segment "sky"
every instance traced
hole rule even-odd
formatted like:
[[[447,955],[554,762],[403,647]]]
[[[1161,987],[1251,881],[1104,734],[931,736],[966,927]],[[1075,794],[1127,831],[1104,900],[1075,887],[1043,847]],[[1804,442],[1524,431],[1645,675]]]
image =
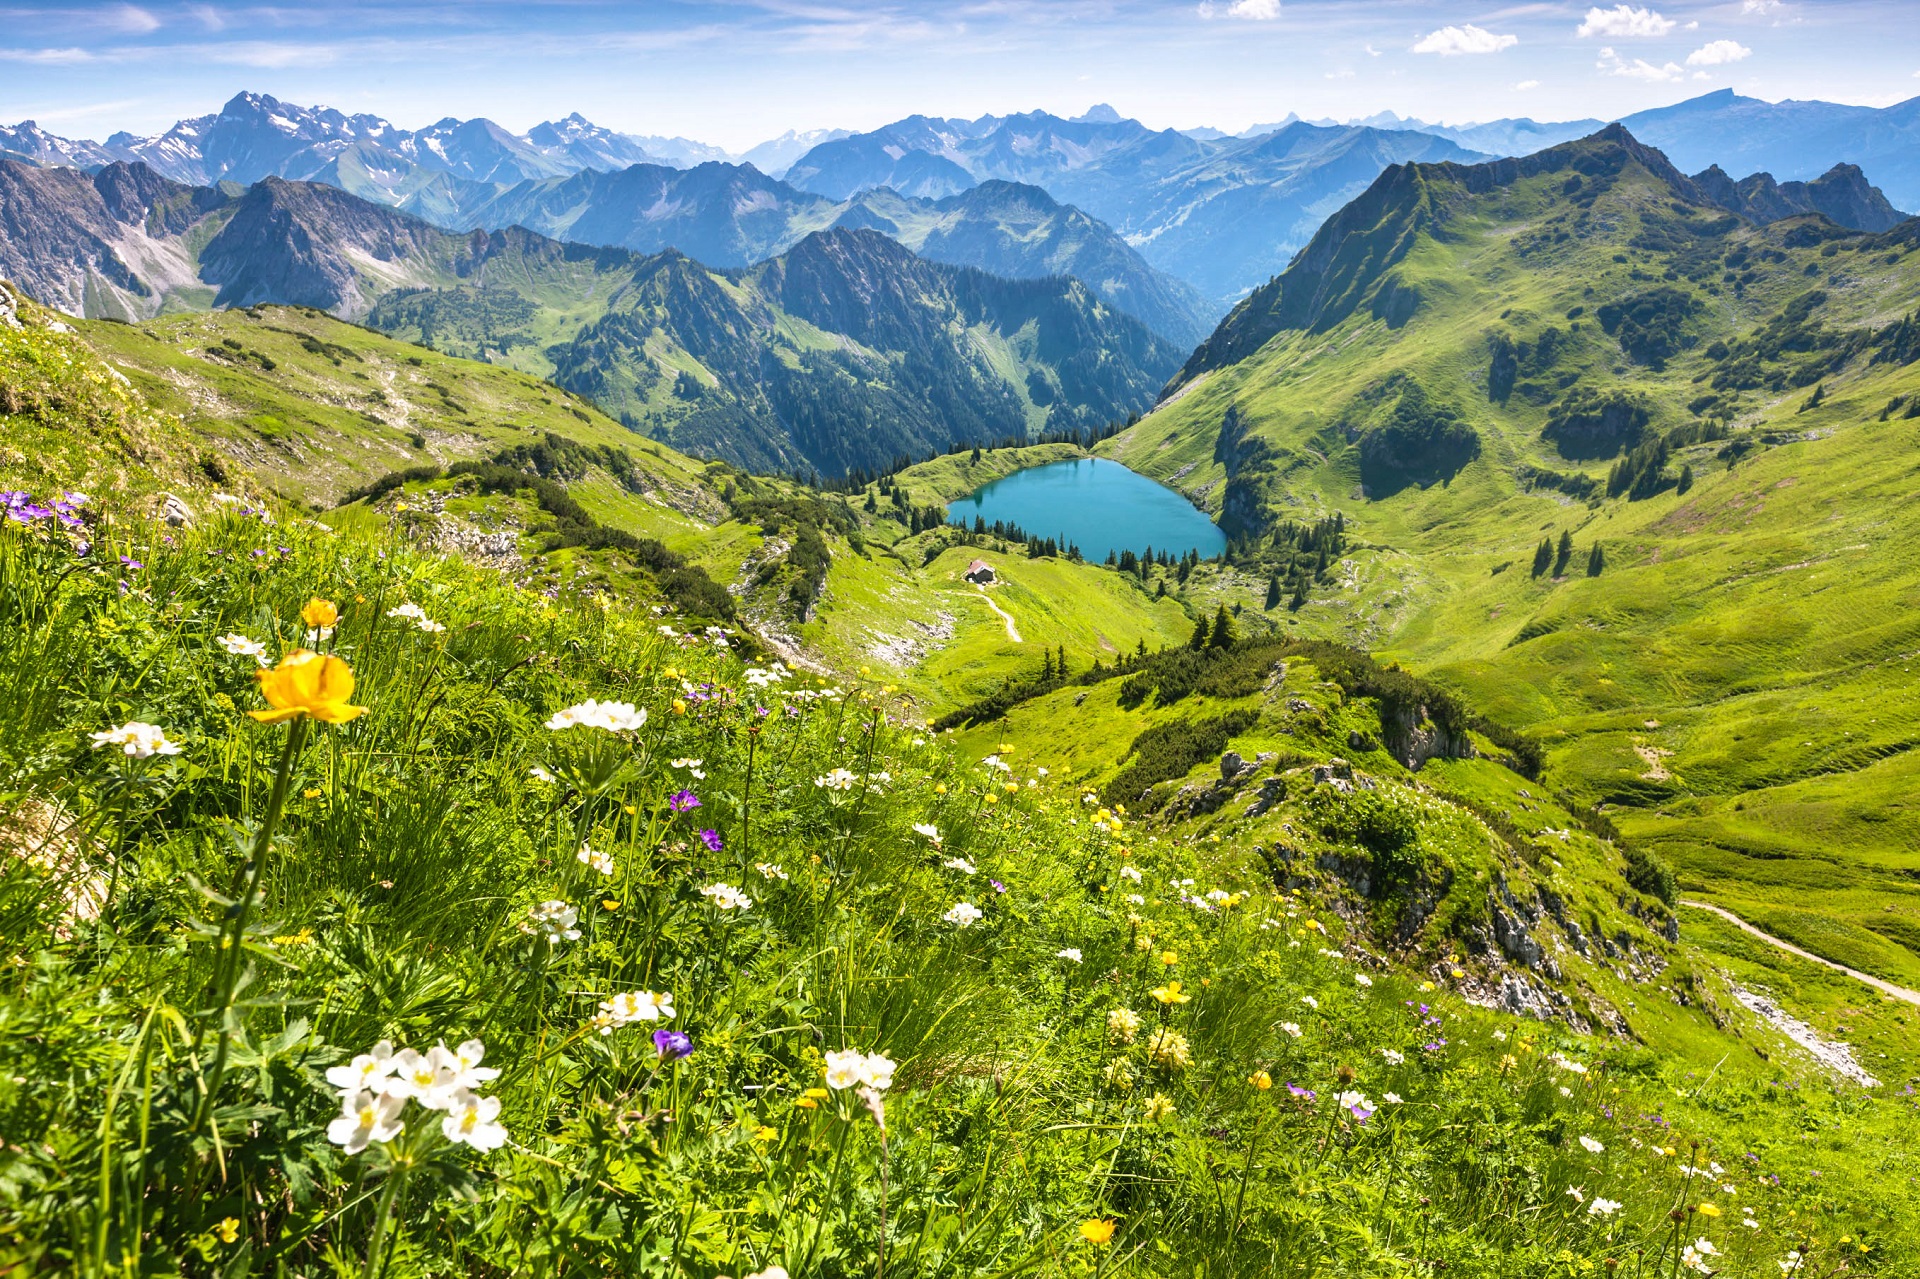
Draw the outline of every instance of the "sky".
[[[626,133],[692,137],[736,152],[793,128],[870,129],[912,113],[966,117],[1040,109],[1071,116],[1102,102],[1155,128],[1212,126],[1234,132],[1287,117],[1354,119],[1385,111],[1445,124],[1523,115],[1539,120],[1609,119],[1723,88],[1766,99],[1809,98],[1884,106],[1920,95],[1920,28],[1914,0],[1727,0],[1718,3],[1472,5],[1395,0],[960,0],[950,3],[836,3],[831,0],[463,0],[459,3],[336,0],[326,3],[0,3],[0,123],[31,119],[66,137],[160,133],[177,119],[210,113],[239,90],[385,117],[409,129],[446,117],[486,116],[518,132],[573,111]]]

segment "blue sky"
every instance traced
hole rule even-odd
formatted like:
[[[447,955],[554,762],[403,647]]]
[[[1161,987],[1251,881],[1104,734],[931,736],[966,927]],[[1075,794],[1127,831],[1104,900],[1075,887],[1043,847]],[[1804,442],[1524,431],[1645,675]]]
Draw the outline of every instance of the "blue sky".
[[[1920,95],[1920,28],[1913,0],[1727,0],[1723,3],[1466,5],[1387,0],[1307,3],[1302,0],[961,0],[957,3],[835,3],[831,0],[687,0],[621,4],[552,0],[295,4],[147,3],[0,3],[0,122],[34,118],[57,133],[100,138],[118,129],[155,133],[178,118],[211,112],[239,89],[381,115],[412,128],[444,116],[488,116],[516,130],[574,111],[630,132],[686,135],[738,150],[794,127],[870,128],[913,112],[966,117],[1038,108],[1071,115],[1103,100],[1155,127],[1212,125],[1234,130],[1287,115],[1351,117],[1387,110],[1447,123],[1523,114],[1537,119],[1610,118],[1727,86],[1750,96],[1812,98],[1883,105]]]

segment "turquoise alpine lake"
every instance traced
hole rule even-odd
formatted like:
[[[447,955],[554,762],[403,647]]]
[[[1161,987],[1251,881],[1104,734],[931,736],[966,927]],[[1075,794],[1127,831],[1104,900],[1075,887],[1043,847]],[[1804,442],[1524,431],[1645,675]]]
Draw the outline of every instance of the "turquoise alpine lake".
[[[1222,553],[1226,537],[1212,521],[1177,492],[1109,460],[1096,458],[1065,461],[1024,469],[999,479],[948,505],[948,522],[972,528],[978,519],[990,527],[997,521],[1016,526],[1030,537],[1055,539],[1063,546],[1076,545],[1085,559],[1101,562],[1111,552],[1169,551],[1179,556],[1196,549],[1204,559]]]

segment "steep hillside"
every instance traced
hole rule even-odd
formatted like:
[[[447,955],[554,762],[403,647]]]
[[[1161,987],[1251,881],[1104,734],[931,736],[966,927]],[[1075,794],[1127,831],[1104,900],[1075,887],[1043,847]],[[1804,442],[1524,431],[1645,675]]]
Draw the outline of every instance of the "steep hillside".
[[[968,443],[1097,430],[1149,401],[1158,378],[1178,359],[1174,349],[1070,279],[1015,281],[927,262],[877,231],[837,230],[811,235],[783,256],[741,271],[719,272],[671,252],[648,258],[603,250],[596,256],[521,233],[496,234],[464,281],[448,288],[393,293],[368,318],[377,328],[453,351],[489,355],[539,373],[589,397],[628,424],[681,449],[761,468],[814,468],[829,476]]]
[[[1477,167],[1402,165],[1331,221],[1288,273],[1251,297],[1192,358],[1161,408],[1102,450],[1192,493],[1254,543],[1278,523],[1341,511],[1353,542],[1334,590],[1289,617],[1285,626],[1380,648],[1466,692],[1496,718],[1542,736],[1558,784],[1676,863],[1684,892],[1705,897],[1817,952],[1914,986],[1920,977],[1920,896],[1898,793],[1920,708],[1904,669],[1920,638],[1907,609],[1915,528],[1896,492],[1911,469],[1912,410],[1920,384],[1911,316],[1920,304],[1916,222],[1870,237],[1806,216],[1759,227],[1722,210],[1660,156],[1617,128],[1532,157]]]

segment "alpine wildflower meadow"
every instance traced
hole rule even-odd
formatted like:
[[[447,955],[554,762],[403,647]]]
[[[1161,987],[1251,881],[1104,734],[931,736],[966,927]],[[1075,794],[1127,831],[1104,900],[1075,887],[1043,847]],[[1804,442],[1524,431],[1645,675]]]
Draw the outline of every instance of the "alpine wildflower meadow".
[[[97,505],[20,496],[0,530],[0,919],[8,945],[0,1022],[0,1258],[14,1274],[398,1276],[1442,1275],[1914,1274],[1914,1186],[1881,1181],[1822,1140],[1775,1140],[1864,1122],[1911,1145],[1913,1107],[1886,1113],[1833,1089],[1684,1079],[1639,1046],[1488,1010],[1372,954],[1367,924],[1041,771],[1010,747],[978,760],[879,685],[772,665],[756,641],[583,594],[537,595],[481,568],[233,503],[192,529],[100,517]]]

